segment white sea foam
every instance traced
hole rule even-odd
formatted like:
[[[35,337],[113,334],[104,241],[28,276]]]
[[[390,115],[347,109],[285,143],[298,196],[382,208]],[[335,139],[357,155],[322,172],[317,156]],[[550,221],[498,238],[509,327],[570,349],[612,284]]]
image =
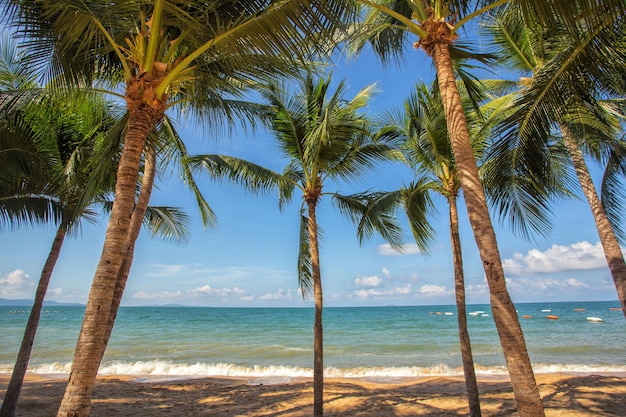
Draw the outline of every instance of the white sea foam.
[[[166,361],[140,361],[136,362],[114,362],[104,363],[99,370],[100,375],[128,375],[161,377],[166,376],[170,379],[174,377],[201,377],[214,376],[256,378],[261,378],[259,383],[268,383],[275,380],[284,382],[292,378],[304,377],[309,378],[313,376],[312,368],[287,366],[243,366],[227,363],[199,363],[189,364]],[[393,378],[439,376],[462,376],[463,372],[461,367],[455,368],[442,363],[426,367],[366,367],[344,368],[327,367],[324,373],[326,377],[353,378]],[[538,374],[549,373],[581,373],[585,374],[600,373],[626,373],[626,366],[609,365],[555,364],[533,364],[534,372]],[[29,372],[39,374],[69,374],[72,364],[50,363],[52,364],[36,365],[29,368]],[[486,367],[476,364],[476,374],[480,376],[495,376],[508,374],[506,367],[502,366],[492,366]],[[0,374],[12,373],[12,365],[6,364],[0,364]]]

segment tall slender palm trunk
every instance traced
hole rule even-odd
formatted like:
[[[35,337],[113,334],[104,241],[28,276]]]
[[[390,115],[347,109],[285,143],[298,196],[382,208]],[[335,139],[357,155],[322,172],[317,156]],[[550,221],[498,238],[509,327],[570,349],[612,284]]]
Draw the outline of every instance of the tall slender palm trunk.
[[[569,153],[581,187],[591,209],[605,257],[616,288],[619,300],[621,304],[624,316],[626,317],[626,264],[618,241],[607,217],[597,193],[583,156],[574,139],[571,132],[567,126],[562,125],[560,126],[564,143]]]
[[[130,107],[130,115],[123,150],[117,172],[115,199],[108,226],[101,256],[92,284],[67,386],[58,412],[57,417],[87,417],[90,411],[92,390],[106,347],[105,341],[118,276],[127,246],[127,237],[132,215],[135,205],[135,193],[143,149],[149,132],[163,115],[147,104]]]
[[[447,23],[431,21],[429,31],[430,37],[421,45],[432,58],[435,66],[443,103],[447,126],[470,221],[488,282],[492,311],[504,356],[506,361],[520,417],[541,417],[545,415],[519,320],[513,303],[506,287],[505,278],[496,238],[472,149],[466,120],[459,92],[456,86],[449,46],[452,40]]]
[[[458,220],[458,214],[456,200],[456,195],[448,199],[450,210],[450,233],[451,237],[454,271],[455,295],[457,310],[457,315],[462,362],[468,399],[468,403],[471,417],[481,417],[481,412],[478,388],[469,334],[467,324],[467,319],[463,265]]]
[[[150,149],[145,152],[144,171],[142,180],[141,189],[131,219],[127,240],[127,246],[124,258],[118,275],[113,297],[108,323],[108,327],[105,334],[104,345],[108,345],[118,311],[131,268],[134,255],[135,244],[140,232],[142,224],[149,202],[156,172],[156,157],[154,149]]]
[[[44,300],[54,268],[57,262],[67,231],[67,220],[63,220],[58,228],[49,254],[43,268],[35,295],[34,302],[26,326],[24,335],[18,355],[0,412],[0,417],[14,417],[17,404],[30,358],[40,318]]]
[[[316,212],[317,198],[307,199],[308,211],[308,227],[310,251],[311,260],[315,309],[314,326],[314,367],[313,371],[314,377],[313,383],[314,387],[314,416],[319,417],[323,416],[323,401],[324,379],[323,373],[324,369],[323,360],[323,324],[322,320],[323,304],[323,297],[319,256],[319,248],[317,230]]]

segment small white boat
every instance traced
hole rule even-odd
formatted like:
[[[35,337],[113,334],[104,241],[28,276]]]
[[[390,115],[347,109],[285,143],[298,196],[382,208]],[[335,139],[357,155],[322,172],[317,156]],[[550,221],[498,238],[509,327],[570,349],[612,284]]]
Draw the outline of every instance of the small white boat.
[[[481,314],[482,317],[489,317],[489,314]]]
[[[477,312],[470,312],[469,315],[472,316],[477,316],[480,314]]]
[[[551,312],[551,310],[549,309],[545,309],[541,310],[541,312]]]
[[[452,316],[454,314],[451,312],[444,312],[444,315]]]
[[[591,317],[587,317],[587,320],[593,322],[603,322],[603,319],[599,317],[589,316]]]

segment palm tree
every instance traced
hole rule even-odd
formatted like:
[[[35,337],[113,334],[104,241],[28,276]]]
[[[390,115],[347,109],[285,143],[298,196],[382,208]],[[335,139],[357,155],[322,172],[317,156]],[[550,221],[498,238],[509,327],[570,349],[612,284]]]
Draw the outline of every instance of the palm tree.
[[[519,82],[507,83],[514,91],[495,100],[493,120],[501,122],[497,129],[503,134],[493,153],[492,180],[506,181],[505,170],[516,170],[535,178],[545,174],[547,167],[569,163],[590,206],[607,262],[626,317],[626,268],[618,237],[624,233],[622,217],[619,213],[619,196],[624,194],[609,192],[619,189],[625,178],[620,159],[615,155],[623,154],[623,126],[619,121],[625,114],[615,114],[610,97],[624,97],[623,70],[626,60],[623,49],[626,38],[622,19],[611,18],[614,10],[599,8],[594,16],[586,19],[574,36],[565,26],[557,31],[542,27],[531,21],[525,20],[519,10],[509,6],[491,21],[489,28],[502,52],[502,65],[523,74]],[[584,158],[585,154],[608,165],[602,184],[604,205],[599,198]],[[559,180],[569,186],[572,180],[563,176]]]
[[[104,198],[111,193],[117,156],[110,157],[96,153],[97,145],[103,141],[114,120],[114,114],[108,104],[97,97],[50,97],[28,106],[17,115],[1,123],[14,123],[16,118],[24,121],[30,129],[21,139],[34,145],[34,151],[41,154],[41,159],[49,161],[48,170],[41,172],[42,177],[23,176],[23,181],[28,184],[48,184],[36,197],[31,194],[30,185],[0,196],[3,201],[17,200],[18,204],[13,205],[13,211],[20,205],[24,207],[33,205],[32,200],[39,201],[43,196],[62,208],[62,213],[52,246],[42,271],[20,349],[0,412],[3,417],[13,416],[30,357],[46,292],[66,235],[76,233],[80,228],[81,220],[95,221],[94,206],[99,205],[106,209],[111,204]],[[184,238],[186,232],[187,216],[175,209],[164,207],[150,207],[144,221],[155,233],[166,237],[174,235]],[[97,176],[97,187],[84,188],[94,165],[94,161],[108,167],[108,172]],[[13,218],[13,223],[20,225],[20,216],[8,211],[0,217]],[[88,200],[88,206],[81,206],[80,200]],[[8,204],[2,206],[1,210],[8,209]],[[18,207],[18,212],[27,210]]]
[[[0,178],[0,226],[16,228],[28,223],[33,225],[41,223],[58,222],[61,217],[61,207],[52,196],[56,191],[50,181],[51,157],[42,153],[42,149],[31,138],[32,131],[20,113],[13,110],[17,103],[28,103],[37,96],[33,93],[36,86],[32,73],[22,60],[15,43],[5,34],[0,40],[0,113],[2,117],[0,124],[0,164],[3,174]]]
[[[466,23],[511,0],[484,2],[433,0],[406,0],[393,2],[360,0],[367,8],[363,31],[355,30],[365,34],[356,45],[360,49],[368,40],[383,61],[400,56],[404,51],[405,41],[411,36],[415,36],[414,47],[423,49],[431,58],[435,68],[451,145],[466,206],[488,283],[493,316],[508,369],[520,416],[543,416],[544,412],[520,323],[506,286],[504,273],[495,234],[473,151],[467,122],[461,98],[456,84],[453,57],[467,55],[458,45],[458,32]]]
[[[36,52],[31,57],[35,68],[48,68],[52,57],[52,75],[61,74],[72,82],[90,85],[94,79],[104,85],[122,86],[129,116],[123,150],[117,172],[115,199],[100,261],[96,270],[67,387],[58,416],[85,416],[89,414],[91,392],[106,346],[109,318],[113,309],[115,289],[124,286],[117,283],[120,270],[132,237],[127,234],[135,205],[135,191],[147,136],[162,120],[168,108],[175,106],[196,110],[205,122],[231,124],[237,115],[247,116],[254,112],[247,106],[229,106],[224,97],[238,97],[257,80],[278,74],[292,74],[300,71],[295,62],[312,56],[308,36],[314,37],[318,51],[329,45],[324,35],[333,35],[343,16],[352,12],[351,1],[272,1],[268,0],[212,2],[154,0],[138,6],[136,2],[81,2],[74,0],[40,2],[20,1],[5,2],[7,15]]]
[[[316,80],[310,75],[302,82],[300,94],[291,96],[274,83],[262,92],[271,107],[271,128],[288,163],[283,172],[279,173],[236,158],[217,155],[201,155],[190,158],[190,165],[203,168],[214,178],[225,178],[244,184],[248,189],[259,190],[279,189],[281,207],[291,199],[296,188],[302,193],[303,201],[300,211],[301,221],[298,263],[298,275],[302,296],[313,295],[315,307],[314,326],[314,416],[323,416],[323,333],[322,320],[323,302],[322,279],[320,270],[319,231],[316,212],[320,200],[325,193],[323,189],[328,181],[351,181],[371,169],[378,163],[395,157],[396,153],[390,144],[373,141],[368,118],[360,111],[365,107],[375,90],[374,84],[359,91],[352,100],[343,99],[346,89],[344,82],[340,83],[334,93],[330,92],[331,76]],[[336,201],[341,201],[342,197],[336,193],[331,194]]]
[[[481,416],[479,396],[467,324],[462,254],[458,222],[457,199],[461,190],[457,170],[451,150],[441,101],[436,91],[429,91],[427,85],[419,84],[413,94],[405,101],[403,111],[390,111],[380,134],[398,139],[407,164],[415,170],[416,179],[409,185],[396,191],[375,193],[368,203],[358,231],[359,237],[371,234],[371,225],[375,224],[375,218],[382,215],[391,216],[399,209],[403,210],[407,218],[416,242],[421,251],[426,252],[434,232],[428,221],[429,213],[435,210],[429,194],[434,193],[442,196],[448,201],[456,300],[461,352],[470,412],[471,416]],[[479,129],[474,129],[472,146],[479,157],[484,151],[486,142],[476,133]],[[476,120],[470,120],[471,126],[477,126]],[[468,114],[472,114],[469,107]]]

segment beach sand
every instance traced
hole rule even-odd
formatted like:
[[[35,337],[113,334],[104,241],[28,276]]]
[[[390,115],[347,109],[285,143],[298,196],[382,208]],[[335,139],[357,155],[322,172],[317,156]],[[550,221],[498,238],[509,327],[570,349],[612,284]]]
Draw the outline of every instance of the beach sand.
[[[208,416],[251,417],[266,416],[295,417],[312,415],[313,387],[310,379],[250,379],[230,378],[170,379],[100,376],[94,388],[91,417],[137,416],[146,417],[169,416],[185,417]],[[469,414],[462,377],[429,377],[417,379],[326,379],[324,415],[329,416],[461,416]],[[541,374],[536,376],[547,416],[575,417],[626,416],[626,375],[591,375]],[[54,417],[61,400],[67,376],[42,376],[29,374],[23,388],[16,416],[31,417]],[[483,416],[516,416],[514,400],[509,380],[504,378],[480,378],[479,386]],[[10,375],[0,375],[0,398],[4,396]]]

